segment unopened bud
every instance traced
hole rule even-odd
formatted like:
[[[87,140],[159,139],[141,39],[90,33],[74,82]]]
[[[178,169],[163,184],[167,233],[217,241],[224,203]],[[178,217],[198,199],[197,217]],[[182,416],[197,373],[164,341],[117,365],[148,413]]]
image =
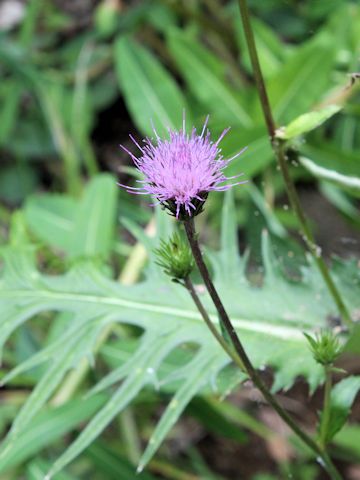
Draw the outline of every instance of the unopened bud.
[[[165,273],[171,277],[175,281],[184,280],[189,276],[194,266],[194,260],[190,249],[185,239],[183,239],[177,232],[167,241],[161,241],[160,248],[156,249],[155,252],[157,256],[157,264],[163,268]]]
[[[324,330],[312,337],[304,332],[304,334],[309,343],[310,349],[316,362],[322,365],[327,366],[333,364],[341,352],[342,349],[337,336],[330,330]]]

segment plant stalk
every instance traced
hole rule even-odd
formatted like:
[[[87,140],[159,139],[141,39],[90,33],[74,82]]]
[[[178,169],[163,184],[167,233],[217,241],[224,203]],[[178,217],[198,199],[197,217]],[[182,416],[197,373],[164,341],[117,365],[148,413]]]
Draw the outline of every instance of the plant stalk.
[[[238,0],[239,7],[246,40],[252,65],[256,86],[260,97],[260,101],[271,143],[284,180],[287,193],[291,206],[297,217],[299,222],[303,237],[308,248],[311,253],[342,319],[348,327],[352,327],[352,322],[351,317],[338,289],[335,284],[331,276],[327,266],[321,255],[319,247],[316,245],[315,240],[303,210],[294,184],[291,178],[287,163],[287,159],[283,142],[276,137],[276,124],[272,112],[257,52],[255,40],[251,24],[249,9],[246,0]]]
[[[303,431],[291,417],[281,406],[262,381],[258,373],[252,364],[233,326],[222,302],[212,281],[208,270],[203,258],[197,239],[193,218],[189,218],[184,221],[185,231],[196,263],[205,285],[219,315],[221,321],[229,336],[234,348],[246,370],[246,371],[256,387],[260,390],[265,399],[292,430],[321,460],[329,474],[332,480],[341,480],[341,476],[337,471],[331,460],[314,440]]]
[[[332,371],[330,365],[327,365],[324,367],[325,371],[325,382],[324,393],[323,410],[321,418],[319,437],[319,441],[320,447],[324,450],[326,450],[328,429],[330,420],[331,406],[331,401],[330,403],[331,398],[332,380]]]
[[[247,372],[239,356],[235,352],[228,344],[212,322],[197,293],[191,280],[188,276],[184,281],[184,285],[190,294],[193,300],[203,319],[211,332],[221,346],[224,350],[239,368],[244,372]]]

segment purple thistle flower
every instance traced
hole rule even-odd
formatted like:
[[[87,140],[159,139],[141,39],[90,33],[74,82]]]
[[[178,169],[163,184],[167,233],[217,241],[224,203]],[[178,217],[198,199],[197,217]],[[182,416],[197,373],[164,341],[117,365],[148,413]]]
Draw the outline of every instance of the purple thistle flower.
[[[210,191],[225,191],[236,185],[247,182],[239,182],[224,184],[226,181],[234,179],[242,175],[240,174],[233,177],[226,177],[223,171],[231,161],[239,156],[246,149],[244,149],[228,160],[223,158],[219,144],[229,130],[225,129],[216,142],[210,141],[210,133],[207,128],[208,118],[207,116],[200,136],[194,127],[189,135],[185,130],[185,118],[183,122],[183,128],[179,131],[173,131],[169,129],[169,138],[164,140],[160,138],[155,129],[156,143],[147,137],[144,141],[144,146],[140,146],[138,142],[130,135],[131,139],[140,151],[142,155],[138,158],[122,145],[123,150],[129,154],[136,166],[145,176],[145,180],[137,180],[141,187],[131,187],[119,183],[118,185],[125,188],[127,192],[134,194],[150,194],[155,196],[159,202],[169,209],[176,218],[185,218],[189,216],[196,215],[202,211],[202,206]]]

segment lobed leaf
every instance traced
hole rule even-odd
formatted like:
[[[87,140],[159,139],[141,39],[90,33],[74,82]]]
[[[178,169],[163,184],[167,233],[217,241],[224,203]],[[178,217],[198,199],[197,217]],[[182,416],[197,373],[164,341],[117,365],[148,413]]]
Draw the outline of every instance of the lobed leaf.
[[[35,354],[34,363],[48,359],[49,366],[23,407],[14,423],[12,432],[3,445],[0,461],[5,464],[35,415],[45,403],[53,391],[60,386],[64,373],[77,366],[82,358],[92,356],[95,343],[104,328],[117,322],[139,326],[144,332],[138,348],[126,356],[127,363],[113,372],[95,387],[95,391],[110,387],[116,383],[122,381],[106,404],[97,412],[84,430],[53,465],[51,475],[60,470],[91,444],[118,413],[129,404],[145,386],[157,389],[171,385],[174,397],[154,433],[153,441],[144,455],[142,465],[149,460],[176,420],[193,396],[209,387],[222,393],[231,389],[242,379],[238,376],[222,374],[230,362],[206,328],[185,289],[168,281],[164,275],[146,277],[142,282],[131,286],[122,285],[104,275],[90,259],[76,264],[63,275],[47,275],[37,271],[33,249],[21,245],[1,249],[4,265],[0,278],[0,307],[3,314],[1,321],[11,326],[3,338],[4,342],[11,331],[41,311],[69,312],[61,334],[45,347],[45,352]],[[336,310],[313,265],[305,267],[301,282],[290,280],[283,275],[273,255],[269,237],[263,234],[263,261],[265,270],[262,287],[254,287],[245,276],[246,260],[238,256],[233,195],[228,192],[224,206],[221,250],[217,252],[207,251],[207,257],[213,266],[214,280],[225,305],[251,359],[256,367],[271,366],[275,371],[274,389],[289,388],[300,374],[304,376],[313,390],[323,378],[323,371],[312,359],[302,332],[310,332],[325,325],[328,314]],[[336,280],[351,311],[359,308],[358,283],[349,294],[347,270],[337,272]],[[165,357],[185,344],[189,343],[198,347],[189,351],[189,363],[174,363],[171,369],[161,373]],[[218,317],[208,296],[201,292],[202,300],[209,312],[212,321],[218,326]],[[166,235],[172,223],[163,213],[158,224],[161,235]],[[30,359],[17,367],[17,372],[29,367]],[[160,241],[158,236],[153,239],[154,246]],[[216,383],[221,377],[221,391]],[[148,245],[150,256],[153,249]]]

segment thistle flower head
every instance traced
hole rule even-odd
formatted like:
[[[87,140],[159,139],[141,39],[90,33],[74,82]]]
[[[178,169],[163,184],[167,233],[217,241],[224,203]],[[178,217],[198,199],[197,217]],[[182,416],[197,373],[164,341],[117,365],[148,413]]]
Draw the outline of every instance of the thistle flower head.
[[[131,136],[130,137],[141,153],[138,158],[123,146],[122,147],[131,157],[138,170],[142,172],[145,178],[136,181],[142,185],[138,187],[131,187],[121,184],[129,193],[138,194],[150,194],[155,196],[160,204],[164,205],[176,218],[181,219],[196,215],[202,211],[202,206],[210,191],[225,191],[233,186],[245,182],[223,183],[242,175],[227,178],[223,171],[232,160],[240,155],[242,151],[229,159],[223,158],[219,144],[229,129],[224,130],[216,142],[210,140],[210,133],[207,129],[208,117],[199,136],[194,127],[190,134],[186,134],[184,119],[182,130],[178,131],[169,130],[169,138],[161,139],[154,128],[155,141],[147,137],[142,146]]]

